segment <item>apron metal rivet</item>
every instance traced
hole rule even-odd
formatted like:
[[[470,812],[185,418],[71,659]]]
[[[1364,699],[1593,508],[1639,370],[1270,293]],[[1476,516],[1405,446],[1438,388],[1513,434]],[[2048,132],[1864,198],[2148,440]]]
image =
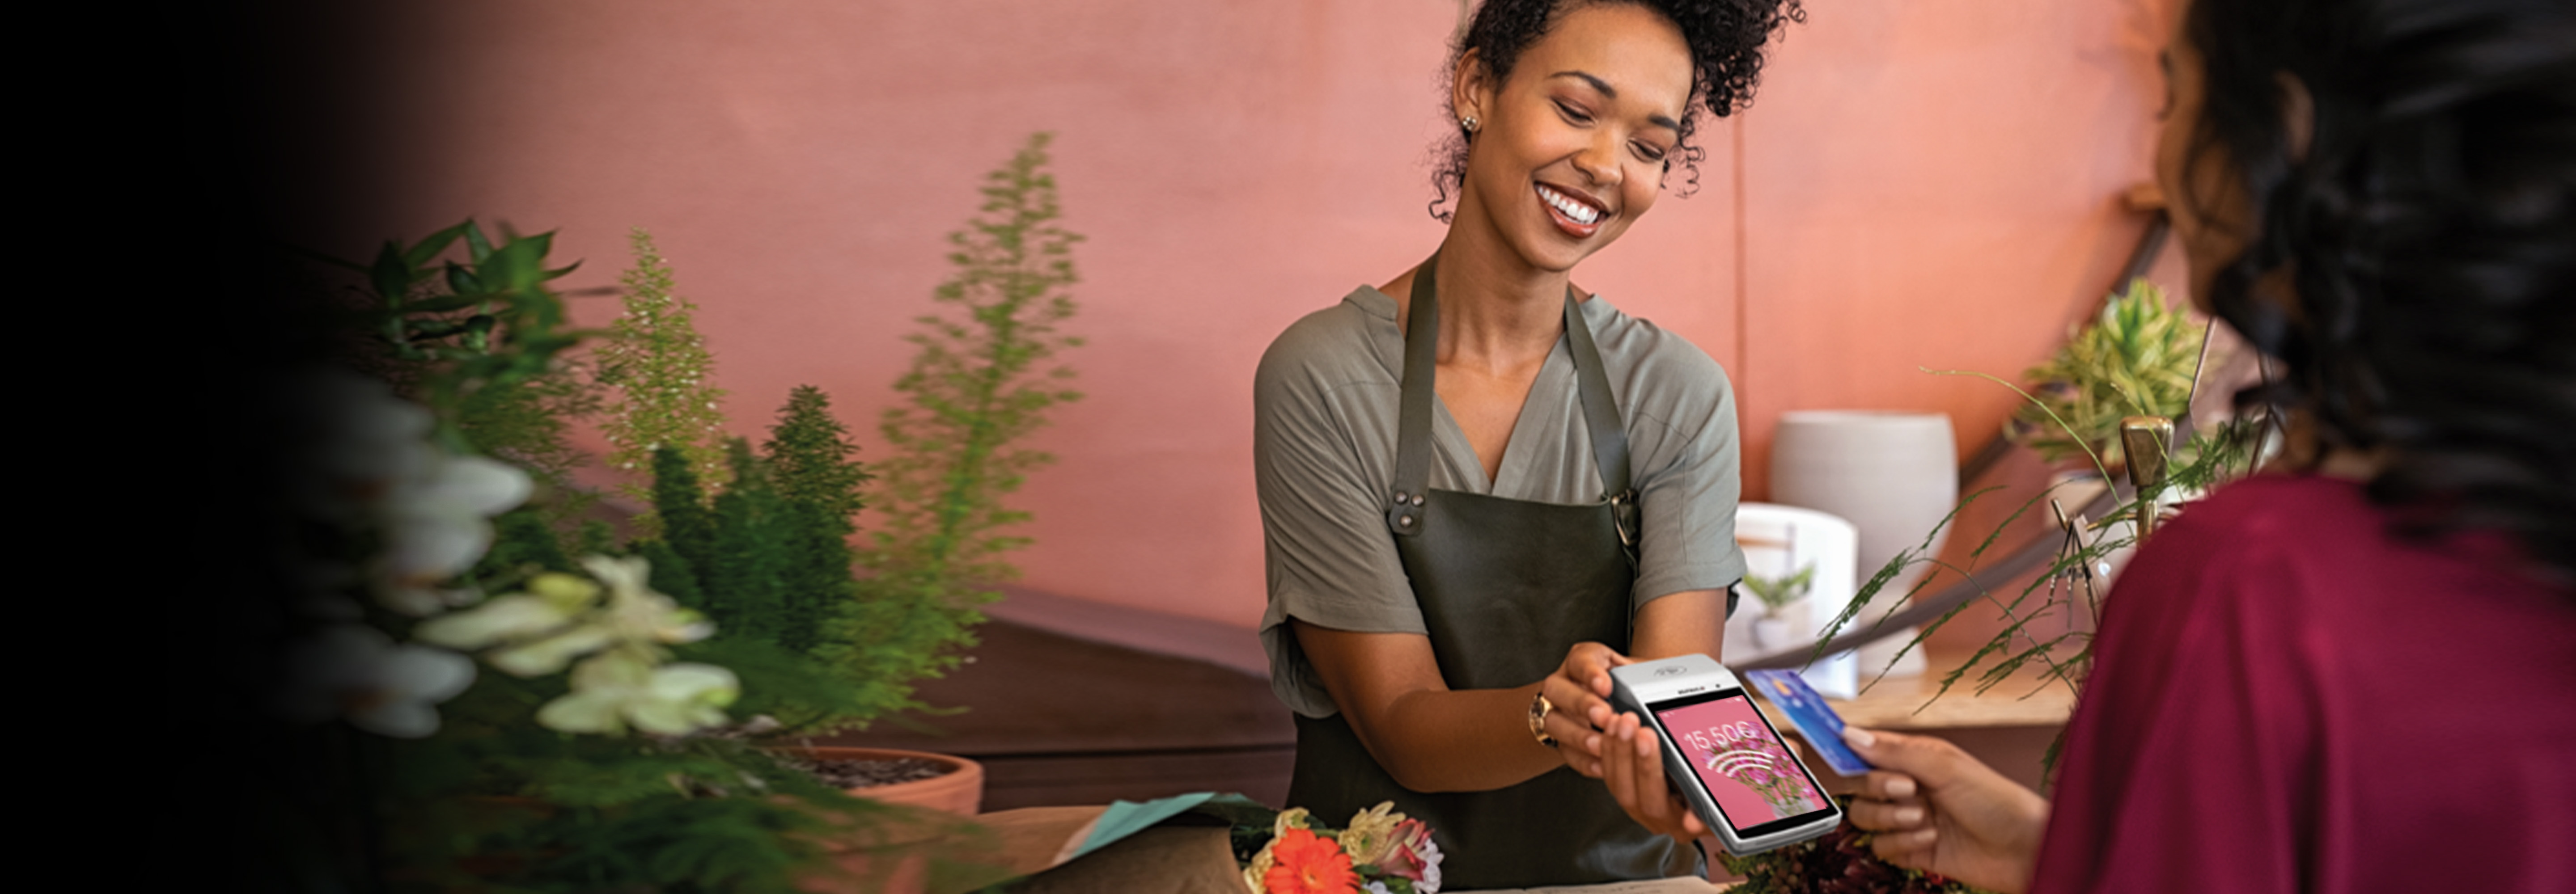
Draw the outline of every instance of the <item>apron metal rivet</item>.
[[[1418,506],[1423,505],[1424,501],[1423,497],[1419,495],[1414,495],[1410,501],[1411,505]]]
[[[1413,522],[1413,519],[1410,515],[1399,517],[1398,522],[1399,526],[1405,526],[1409,527]]]

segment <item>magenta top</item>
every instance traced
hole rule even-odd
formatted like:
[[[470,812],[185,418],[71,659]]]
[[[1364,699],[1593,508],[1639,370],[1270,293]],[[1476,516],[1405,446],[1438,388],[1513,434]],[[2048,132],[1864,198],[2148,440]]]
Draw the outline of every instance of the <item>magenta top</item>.
[[[2094,671],[2074,713],[2032,892],[2576,892],[2576,595],[2515,573],[2518,555],[2497,537],[2459,537],[2433,548],[2394,538],[2357,483],[2325,477],[2263,475],[2224,487],[2157,531],[2106,597]]]

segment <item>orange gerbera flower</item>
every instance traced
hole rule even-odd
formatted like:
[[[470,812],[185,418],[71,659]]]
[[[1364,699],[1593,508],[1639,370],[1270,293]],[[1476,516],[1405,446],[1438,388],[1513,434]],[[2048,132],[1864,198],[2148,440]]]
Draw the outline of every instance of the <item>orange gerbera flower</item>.
[[[1263,877],[1265,890],[1270,894],[1348,894],[1357,890],[1358,879],[1349,856],[1333,841],[1319,837],[1307,829],[1289,828],[1270,845],[1275,863]]]

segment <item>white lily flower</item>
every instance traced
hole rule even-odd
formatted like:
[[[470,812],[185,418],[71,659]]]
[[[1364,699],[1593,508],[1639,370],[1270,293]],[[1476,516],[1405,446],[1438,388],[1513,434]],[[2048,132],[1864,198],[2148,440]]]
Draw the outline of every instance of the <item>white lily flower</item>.
[[[554,631],[573,621],[575,612],[535,595],[514,594],[496,598],[474,608],[445,615],[422,623],[414,632],[414,638],[424,642],[461,649],[478,649],[502,642],[540,636]]]
[[[521,677],[532,677],[559,672],[574,659],[613,645],[617,640],[609,631],[595,624],[585,624],[535,641],[494,651],[486,656],[486,660],[505,671]]]
[[[308,510],[323,518],[352,522],[373,498],[426,462],[432,451],[424,439],[435,423],[429,411],[401,399],[383,382],[332,367],[303,376],[293,387],[301,392],[296,405],[312,408],[317,426],[309,467],[314,473],[301,485],[301,497]]]
[[[649,589],[649,562],[641,557],[617,558],[591,555],[583,560],[584,567],[610,588],[608,625],[622,637],[668,644],[695,642],[713,634],[715,628],[700,613],[680,606],[671,597]]]
[[[495,531],[488,519],[523,503],[533,492],[533,483],[522,470],[487,458],[466,456],[438,456],[415,474],[398,480],[381,505],[388,543],[382,569],[394,582],[420,584],[449,578],[470,568],[490,548]]]
[[[731,671],[719,666],[695,663],[675,663],[656,669],[640,697],[629,703],[626,709],[628,719],[644,731],[660,735],[681,735],[701,729],[724,725],[728,720],[723,710],[739,697],[739,681]]]
[[[335,625],[297,646],[290,658],[290,688],[281,696],[280,705],[291,717],[312,721],[338,716],[369,732],[396,738],[421,738],[436,732],[440,721],[434,705],[457,695],[472,683],[475,673],[471,660],[451,652],[414,645],[397,645],[382,632],[359,624]]]
[[[540,724],[563,732],[621,734],[630,726],[660,735],[681,735],[726,723],[722,709],[739,696],[739,683],[732,671],[712,665],[683,663],[656,668],[627,650],[614,650],[584,661],[572,670],[572,692],[545,705],[536,716]]]

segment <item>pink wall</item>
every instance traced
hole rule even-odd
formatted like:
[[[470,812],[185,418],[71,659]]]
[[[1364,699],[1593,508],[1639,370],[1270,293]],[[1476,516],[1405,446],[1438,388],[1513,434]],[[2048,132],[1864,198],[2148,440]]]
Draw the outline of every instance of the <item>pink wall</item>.
[[[1250,478],[1249,382],[1256,359],[1275,332],[1361,283],[1384,281],[1431,251],[1442,231],[1425,213],[1427,148],[1443,127],[1434,90],[1457,5],[1449,0],[1175,0],[687,3],[668,0],[466,1],[411,5],[390,28],[415,54],[384,157],[417,176],[404,201],[339,249],[354,253],[386,235],[415,236],[468,215],[559,231],[559,256],[586,261],[567,288],[613,284],[633,225],[654,232],[716,353],[736,432],[755,434],[794,384],[822,385],[874,454],[876,419],[910,353],[900,339],[946,272],[943,239],[975,210],[977,181],[1035,130],[1051,130],[1068,227],[1080,233],[1076,365],[1087,400],[1063,408],[1037,444],[1061,456],[1019,496],[1038,544],[1016,557],[1034,589],[1250,626],[1263,606],[1260,531]],[[2150,121],[2158,101],[2151,0],[2088,4],[1971,0],[1845,0],[1816,7],[1779,49],[1754,111],[1705,129],[1701,192],[1670,202],[1580,272],[1579,283],[1699,343],[1737,376],[1748,437],[1747,494],[1765,493],[1768,434],[1784,409],[1859,406],[1948,410],[1971,452],[2011,407],[2011,395],[1983,382],[1922,376],[1917,365],[2012,374],[2044,355],[2108,283],[2143,223],[2115,206],[2117,192],[2149,176]],[[595,325],[615,314],[614,298],[584,298],[576,317]]]

